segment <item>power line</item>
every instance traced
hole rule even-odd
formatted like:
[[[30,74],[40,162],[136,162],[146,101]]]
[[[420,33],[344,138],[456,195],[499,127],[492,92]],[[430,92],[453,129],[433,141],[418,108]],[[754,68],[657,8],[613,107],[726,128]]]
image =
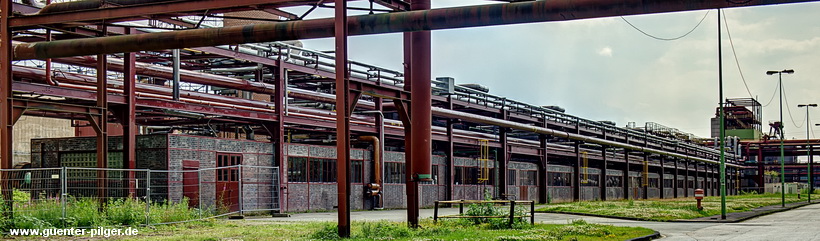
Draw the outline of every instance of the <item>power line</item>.
[[[775,85],[774,91],[771,98],[770,99],[767,104],[763,105],[762,106],[762,107],[766,107],[771,104],[779,89],[779,84],[780,84],[778,80],[776,87]]]
[[[789,116],[793,124],[796,128],[801,128],[802,126],[802,122],[806,120],[801,121],[801,125],[797,125],[794,119],[790,110],[790,105],[788,102],[788,100],[785,89],[781,87],[781,88],[783,92],[784,99],[786,103]],[[782,126],[782,123],[781,124]]]
[[[664,38],[655,36],[648,33],[642,30],[627,20],[622,16],[620,16],[620,18],[633,28],[643,34],[649,37],[656,39],[656,40],[669,41],[677,40],[687,36],[688,35],[698,28],[701,24],[706,18],[711,11],[712,10],[709,10],[698,23],[696,26],[686,33],[680,36],[673,38]]]
[[[754,95],[751,92],[746,81],[739,63],[735,48],[733,42],[729,29],[728,22],[724,11],[723,16],[723,20],[725,24],[727,35],[729,39],[732,51],[736,64],[738,70],[741,78],[746,90],[750,97],[750,98],[754,99]],[[719,8],[718,11],[722,11]]]

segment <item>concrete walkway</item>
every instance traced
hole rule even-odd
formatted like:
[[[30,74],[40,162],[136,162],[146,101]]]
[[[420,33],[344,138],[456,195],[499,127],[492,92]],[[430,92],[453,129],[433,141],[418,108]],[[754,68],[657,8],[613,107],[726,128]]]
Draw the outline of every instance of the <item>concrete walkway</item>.
[[[772,214],[737,223],[693,222],[660,222],[638,221],[564,214],[542,213],[536,213],[535,222],[543,223],[565,224],[573,220],[582,219],[592,223],[606,224],[620,226],[634,226],[650,228],[659,232],[663,235],[663,240],[739,240],[743,241],[766,240],[784,241],[789,240],[820,240],[820,205],[813,204],[791,210]],[[351,213],[351,219],[364,221],[385,220],[402,222],[406,220],[406,210],[382,210],[380,211],[359,211]],[[323,213],[298,213],[285,218],[258,218],[248,217],[248,221],[336,221],[337,213],[333,212]],[[439,210],[440,215],[458,214],[458,208],[444,208]],[[429,218],[433,216],[433,209],[422,209],[420,213],[420,218]]]

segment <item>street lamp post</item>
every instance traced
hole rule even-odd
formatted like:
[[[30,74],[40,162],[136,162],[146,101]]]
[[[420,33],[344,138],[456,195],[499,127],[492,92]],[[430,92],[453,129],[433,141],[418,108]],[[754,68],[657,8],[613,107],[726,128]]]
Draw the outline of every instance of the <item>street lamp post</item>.
[[[781,206],[785,208],[785,174],[784,176],[785,168],[785,163],[784,146],[783,115],[783,111],[782,105],[783,101],[782,80],[782,73],[791,74],[795,73],[793,69],[786,69],[781,71],[767,71],[766,74],[769,75],[778,74],[779,78],[779,82],[780,102],[780,123],[779,127],[780,135],[780,157],[781,171],[780,175],[781,183]]]
[[[815,104],[799,104],[798,107],[800,108],[805,107],[806,109],[807,130],[806,134],[807,146],[806,145],[807,151],[807,156],[809,160],[813,159],[812,158],[811,155],[812,155],[811,151],[810,136],[809,137],[811,127],[809,115],[809,107],[816,107],[819,105]],[[808,177],[807,182],[809,186],[808,199],[808,203],[811,203],[811,187],[813,184],[811,178],[811,161],[810,161],[809,161],[807,166],[808,172]]]

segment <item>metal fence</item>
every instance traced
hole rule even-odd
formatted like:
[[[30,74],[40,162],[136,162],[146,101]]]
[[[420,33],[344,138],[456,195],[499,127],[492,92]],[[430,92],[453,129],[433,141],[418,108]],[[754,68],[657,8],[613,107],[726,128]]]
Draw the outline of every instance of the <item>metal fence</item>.
[[[179,171],[165,170],[64,167],[60,168],[0,169],[0,175],[3,179],[2,188],[5,192],[14,191],[10,201],[4,194],[1,206],[5,209],[11,203],[13,218],[35,217],[59,219],[61,224],[52,223],[54,227],[73,226],[69,221],[80,204],[92,200],[99,205],[99,213],[108,213],[107,209],[117,207],[126,201],[132,207],[128,210],[135,211],[133,205],[145,205],[139,210],[146,219],[137,223],[149,225],[191,221],[214,217],[244,215],[248,212],[269,213],[279,210],[279,171],[278,167],[236,165],[213,168],[187,169]],[[184,211],[188,214],[169,218],[170,207],[175,207],[174,211]],[[186,217],[181,221],[180,216]]]

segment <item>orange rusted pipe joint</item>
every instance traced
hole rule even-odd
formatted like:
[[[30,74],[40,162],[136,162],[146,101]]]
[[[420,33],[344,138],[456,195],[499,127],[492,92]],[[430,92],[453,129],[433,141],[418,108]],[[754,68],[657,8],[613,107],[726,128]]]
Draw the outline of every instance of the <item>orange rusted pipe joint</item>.
[[[359,139],[361,141],[367,141],[372,142],[374,149],[373,153],[374,153],[373,157],[374,163],[374,182],[380,186],[383,186],[381,174],[381,164],[380,162],[381,158],[380,141],[378,137],[374,136],[360,136]]]

